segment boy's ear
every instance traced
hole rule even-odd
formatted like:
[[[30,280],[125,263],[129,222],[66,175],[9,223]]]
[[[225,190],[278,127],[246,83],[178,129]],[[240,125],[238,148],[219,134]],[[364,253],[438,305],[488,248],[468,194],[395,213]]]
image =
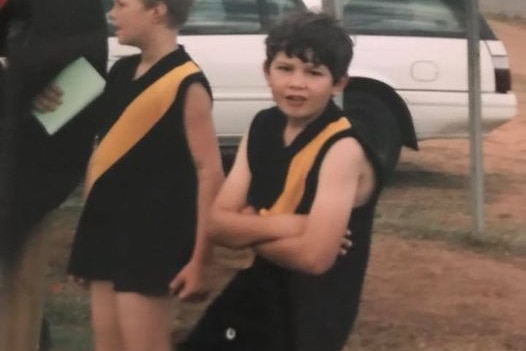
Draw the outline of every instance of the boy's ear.
[[[166,21],[166,18],[168,11],[167,7],[165,3],[161,1],[159,1],[152,7],[155,23],[161,23]]]
[[[269,69],[269,64],[265,61],[262,66],[263,71],[265,78],[267,82],[268,85],[269,83],[269,74],[270,76]]]
[[[337,80],[333,86],[333,94],[336,95],[342,93],[346,87],[348,83],[350,78],[349,77],[346,73],[345,75],[341,77]]]

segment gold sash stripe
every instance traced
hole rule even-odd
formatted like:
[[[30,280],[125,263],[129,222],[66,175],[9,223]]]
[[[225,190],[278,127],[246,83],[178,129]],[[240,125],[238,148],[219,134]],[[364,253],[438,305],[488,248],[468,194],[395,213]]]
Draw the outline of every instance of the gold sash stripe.
[[[93,152],[88,165],[83,193],[87,195],[98,178],[104,174],[109,168],[129,151],[165,114],[176,98],[179,87],[184,78],[189,75],[201,71],[197,65],[190,61],[173,69],[161,77],[140,94],[130,103]]]
[[[288,172],[283,191],[270,209],[260,209],[260,215],[267,215],[289,213],[294,213],[304,194],[305,182],[308,173],[311,169],[318,153],[327,140],[336,134],[344,130],[351,128],[351,124],[346,117],[342,117],[337,120],[329,124],[313,139],[298,152],[293,158],[289,166]]]

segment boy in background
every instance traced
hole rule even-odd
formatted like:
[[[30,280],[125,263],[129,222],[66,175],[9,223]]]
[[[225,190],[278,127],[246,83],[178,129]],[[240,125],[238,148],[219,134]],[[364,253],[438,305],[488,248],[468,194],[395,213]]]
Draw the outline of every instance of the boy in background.
[[[108,74],[107,84],[99,102],[108,121],[99,132],[87,169],[84,185],[86,200],[72,247],[68,273],[81,283],[89,287],[95,351],[171,351],[171,307],[174,295],[185,301],[202,300],[207,291],[203,275],[206,263],[211,254],[205,224],[213,200],[223,180],[219,149],[212,119],[212,97],[208,81],[199,67],[178,41],[179,30],[188,17],[193,0],[115,0],[109,14],[120,44],[134,46],[140,49],[140,54],[125,57],[116,62]]]

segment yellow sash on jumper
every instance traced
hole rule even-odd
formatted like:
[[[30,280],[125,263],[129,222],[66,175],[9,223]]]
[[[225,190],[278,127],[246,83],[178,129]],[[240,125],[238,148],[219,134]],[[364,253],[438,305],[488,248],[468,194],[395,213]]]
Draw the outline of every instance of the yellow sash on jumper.
[[[200,71],[199,67],[192,62],[188,62],[173,69],[157,80],[131,102],[101,141],[92,154],[87,169],[83,194],[87,195],[98,178],[103,174],[144,136],[168,110],[176,97],[179,87],[184,78],[189,75]]]
[[[302,198],[304,193],[305,183],[308,173],[311,169],[318,153],[327,140],[339,132],[351,128],[351,124],[347,118],[343,117],[329,124],[313,139],[298,152],[293,158],[289,166],[288,172],[283,191],[270,209],[261,209],[259,212],[260,215],[267,215],[287,213],[294,213]]]

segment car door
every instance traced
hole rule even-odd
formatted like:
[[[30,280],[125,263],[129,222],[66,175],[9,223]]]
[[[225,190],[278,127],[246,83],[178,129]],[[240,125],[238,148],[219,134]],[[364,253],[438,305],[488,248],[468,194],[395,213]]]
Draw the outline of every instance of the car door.
[[[355,56],[350,71],[350,76],[371,79],[381,82],[395,90],[403,99],[410,111],[417,134],[419,139],[443,136],[466,136],[468,129],[468,69],[465,10],[463,2],[455,0],[343,0],[343,23],[349,33],[355,35]],[[495,37],[482,19],[480,58],[481,87],[483,94],[484,127],[490,128],[512,117],[513,97],[496,93],[494,62],[485,40],[490,39],[495,42]],[[493,110],[497,106],[505,107],[500,111]]]

